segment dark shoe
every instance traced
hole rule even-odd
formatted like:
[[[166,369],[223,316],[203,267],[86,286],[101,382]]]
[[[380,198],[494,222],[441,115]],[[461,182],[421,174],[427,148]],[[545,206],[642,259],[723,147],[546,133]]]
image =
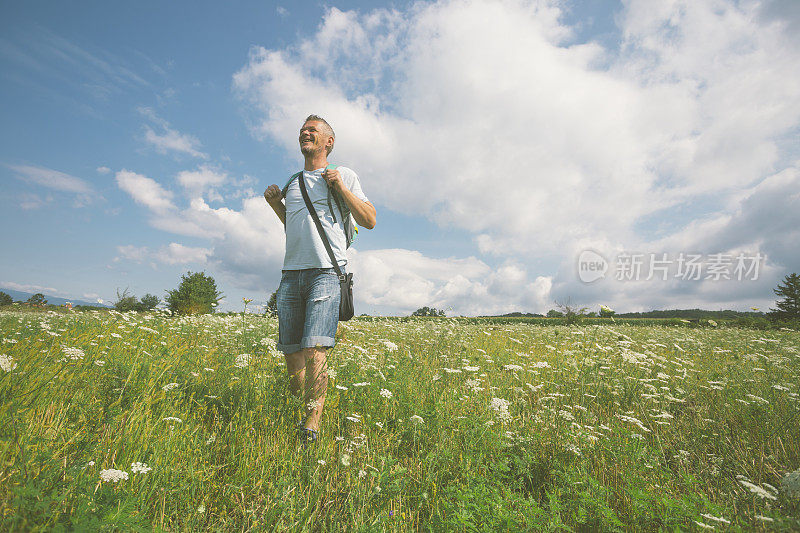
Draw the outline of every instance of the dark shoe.
[[[309,446],[314,444],[318,441],[319,437],[318,431],[303,427],[298,428],[299,432],[299,436],[301,440],[301,445],[304,447]]]

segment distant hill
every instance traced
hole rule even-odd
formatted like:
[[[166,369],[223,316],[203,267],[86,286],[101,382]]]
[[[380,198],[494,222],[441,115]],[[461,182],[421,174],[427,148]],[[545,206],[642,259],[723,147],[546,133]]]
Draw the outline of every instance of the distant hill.
[[[91,302],[83,300],[63,298],[42,293],[49,304],[57,305],[60,306],[70,302],[75,306],[79,305],[99,307],[112,307],[106,304],[100,304],[96,302]],[[0,291],[4,292],[10,296],[15,301],[26,302],[29,298],[35,294],[2,287],[0,287]]]

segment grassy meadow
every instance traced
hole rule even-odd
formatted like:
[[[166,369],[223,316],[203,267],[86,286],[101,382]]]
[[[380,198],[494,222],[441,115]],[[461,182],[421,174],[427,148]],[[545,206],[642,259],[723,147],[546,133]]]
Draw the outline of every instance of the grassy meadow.
[[[306,450],[299,446],[293,429],[302,405],[287,393],[284,359],[274,348],[278,321],[261,316],[236,315],[183,318],[95,311],[64,314],[3,312],[0,321],[0,531],[328,531],[699,531],[800,530],[800,480],[800,404],[800,333],[681,325],[626,325],[608,321],[577,326],[524,323],[492,324],[473,319],[356,319],[340,325],[339,343],[329,356],[331,376],[319,444]]]

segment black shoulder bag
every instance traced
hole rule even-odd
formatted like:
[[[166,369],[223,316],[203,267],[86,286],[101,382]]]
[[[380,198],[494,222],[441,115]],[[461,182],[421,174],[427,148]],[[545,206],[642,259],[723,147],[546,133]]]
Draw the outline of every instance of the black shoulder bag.
[[[340,281],[341,295],[339,310],[339,321],[346,321],[350,319],[354,316],[354,310],[352,288],[353,283],[352,279],[353,275],[352,273],[343,274],[339,266],[326,234],[317,214],[309,198],[302,173],[298,178],[299,186],[306,206],[316,226],[318,232]]]

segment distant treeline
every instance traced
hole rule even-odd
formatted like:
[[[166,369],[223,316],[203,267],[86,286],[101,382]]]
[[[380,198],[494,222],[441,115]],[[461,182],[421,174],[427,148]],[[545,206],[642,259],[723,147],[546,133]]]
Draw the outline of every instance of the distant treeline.
[[[687,309],[683,310],[677,309],[675,310],[656,310],[645,312],[615,313],[614,318],[672,318],[692,320],[707,319],[723,319],[752,318],[765,317],[764,313],[760,311],[744,311],[722,310],[716,311],[697,309]],[[479,318],[500,318],[543,317],[546,315],[533,313],[512,312],[504,315],[486,316],[482,316]]]
[[[716,311],[697,309],[688,309],[686,310],[655,310],[646,312],[624,313],[615,314],[615,317],[624,318],[675,318],[691,320],[704,319],[710,318],[715,319],[757,318],[766,316],[762,311],[742,311],[724,310]]]

